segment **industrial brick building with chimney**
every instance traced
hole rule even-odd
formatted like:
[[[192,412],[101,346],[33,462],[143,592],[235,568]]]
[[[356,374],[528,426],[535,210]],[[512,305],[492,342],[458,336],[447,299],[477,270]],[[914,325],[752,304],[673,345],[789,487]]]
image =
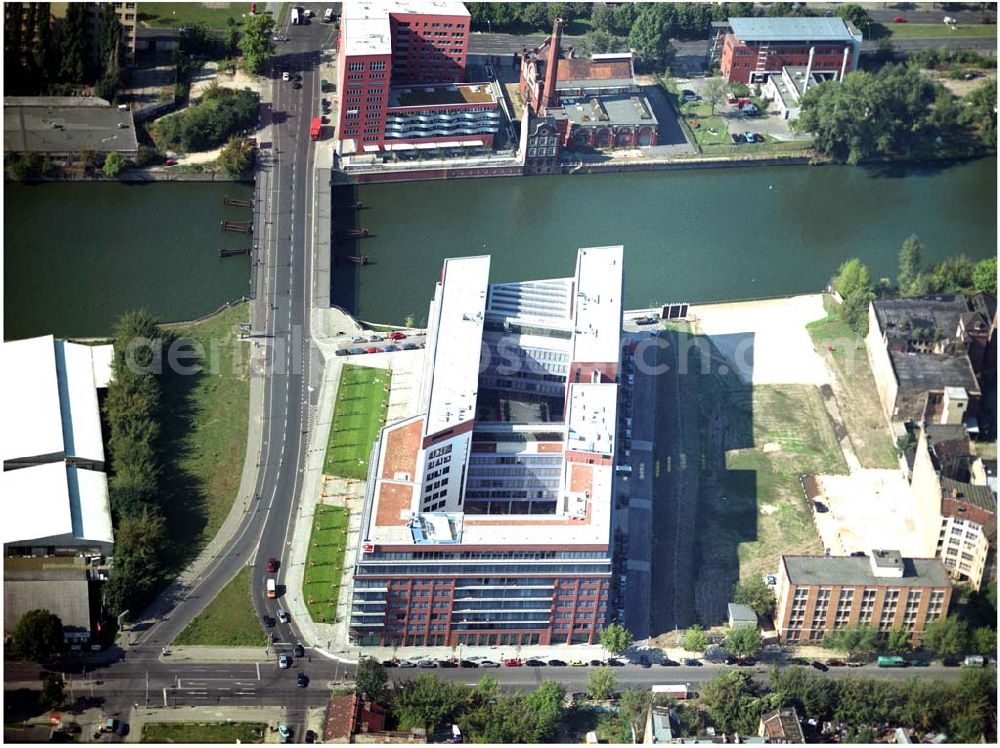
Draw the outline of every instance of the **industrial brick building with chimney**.
[[[575,57],[571,48],[564,53],[561,47],[562,20],[556,19],[551,36],[537,48],[522,52],[519,89],[530,117],[549,117],[556,125],[561,147],[607,148],[649,146],[657,143],[658,123],[635,77],[632,53],[595,54],[586,59]]]

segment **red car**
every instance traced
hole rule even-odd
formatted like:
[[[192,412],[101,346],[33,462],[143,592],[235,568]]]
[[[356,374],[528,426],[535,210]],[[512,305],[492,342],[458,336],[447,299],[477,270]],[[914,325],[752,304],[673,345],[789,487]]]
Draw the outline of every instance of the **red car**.
[[[365,349],[366,354],[367,353],[377,353],[381,350],[377,347],[369,347]]]
[[[266,573],[273,573],[277,572],[279,563],[277,559],[273,557],[268,557],[266,564]]]
[[[177,160],[173,159],[168,159],[164,162],[166,166],[174,166],[178,164]]]
[[[520,658],[511,658],[503,660],[503,664],[508,667],[521,667],[523,663]]]
[[[399,331],[395,331],[388,334],[388,338],[391,340],[401,340],[406,339],[407,335]]]
[[[899,16],[894,18],[894,22],[897,23],[906,23],[908,22],[906,18],[901,16]]]

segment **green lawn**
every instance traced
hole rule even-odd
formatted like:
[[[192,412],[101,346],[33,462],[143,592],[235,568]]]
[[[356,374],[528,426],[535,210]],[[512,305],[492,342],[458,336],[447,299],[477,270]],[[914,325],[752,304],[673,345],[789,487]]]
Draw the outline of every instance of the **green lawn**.
[[[780,554],[822,554],[823,550],[799,481],[800,476],[816,474],[847,474],[847,466],[837,442],[820,394],[816,387],[803,385],[759,385],[753,388],[752,399],[753,446],[729,451],[726,457],[725,511],[713,512],[706,532],[707,536],[735,537],[746,531],[746,523],[755,523],[756,531],[751,541],[738,543],[739,575],[744,578],[775,572]]]
[[[231,508],[239,487],[246,449],[249,401],[249,350],[246,343],[238,340],[239,324],[249,320],[249,306],[241,302],[202,322],[163,326],[176,337],[192,339],[198,343],[201,352],[196,359],[204,369],[198,373],[182,374],[165,367],[161,382],[162,392],[161,453],[171,457],[162,467],[163,504],[168,523],[168,531],[176,551],[174,561],[181,563],[191,558],[215,535]]]
[[[934,24],[916,24],[908,23],[904,24],[888,23],[884,27],[889,38],[893,39],[971,37],[997,37],[997,26],[990,24],[958,24],[952,31],[942,23]]]
[[[247,646],[266,646],[267,638],[258,620],[250,599],[251,568],[244,568],[219,594],[206,609],[187,626],[173,642],[178,645]]]
[[[389,370],[346,364],[342,371],[324,465],[324,474],[366,480],[370,453],[380,429],[384,427],[388,405],[391,374]]]
[[[263,743],[269,726],[263,722],[190,723],[162,723],[151,722],[143,725],[141,743]]]
[[[238,25],[242,25],[242,16],[249,13],[251,3],[207,3],[184,2],[168,3],[144,2],[138,5],[138,19],[141,25],[157,28],[162,27],[178,27],[202,23],[213,29],[226,29],[228,18],[232,17]],[[263,8],[263,3],[258,7]]]
[[[898,466],[894,442],[885,421],[868,359],[864,340],[836,317],[831,316],[806,325],[817,348],[835,373],[840,387],[847,397],[838,397],[838,405],[854,449],[863,467],[892,469]]]
[[[303,593],[310,616],[317,622],[334,622],[343,569],[347,539],[348,511],[344,508],[318,504],[315,512],[306,563]]]

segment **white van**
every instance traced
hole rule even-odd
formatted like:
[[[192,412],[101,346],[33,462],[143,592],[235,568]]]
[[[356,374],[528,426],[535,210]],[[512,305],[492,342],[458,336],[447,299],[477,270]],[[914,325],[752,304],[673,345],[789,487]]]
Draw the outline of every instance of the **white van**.
[[[323,19],[324,22],[330,22],[333,18],[334,8],[326,8],[324,12]]]
[[[980,655],[968,655],[964,657],[963,666],[966,667],[983,667],[985,663],[984,657]]]
[[[276,581],[272,578],[268,578],[266,581],[266,597],[269,599],[274,599],[277,597],[276,592]]]

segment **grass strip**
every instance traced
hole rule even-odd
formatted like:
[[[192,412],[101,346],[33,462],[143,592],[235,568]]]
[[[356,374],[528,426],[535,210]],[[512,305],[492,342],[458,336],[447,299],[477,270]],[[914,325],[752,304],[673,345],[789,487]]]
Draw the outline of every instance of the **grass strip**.
[[[150,722],[143,725],[141,737],[142,743],[263,743],[269,726],[263,722],[189,723],[177,722],[179,723]]]
[[[342,370],[324,465],[324,474],[363,480],[367,477],[369,455],[380,430],[384,426],[388,407],[391,371],[348,364]]]
[[[307,556],[303,587],[303,595],[311,618],[317,622],[329,623],[335,620],[347,541],[348,509],[318,503],[315,511]]]
[[[226,586],[205,610],[186,626],[173,643],[180,645],[243,646],[267,646],[266,636],[257,617],[250,598],[251,568],[243,568]]]

